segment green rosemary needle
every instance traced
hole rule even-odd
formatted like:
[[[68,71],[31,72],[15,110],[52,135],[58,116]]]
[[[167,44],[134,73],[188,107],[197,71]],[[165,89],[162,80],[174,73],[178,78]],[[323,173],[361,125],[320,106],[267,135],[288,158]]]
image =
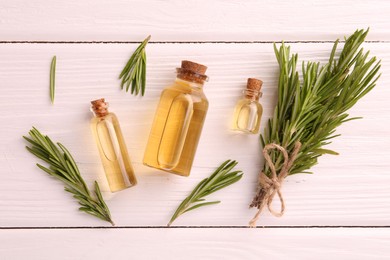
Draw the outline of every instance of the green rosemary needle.
[[[138,47],[132,55],[122,71],[119,76],[119,79],[122,79],[121,84],[121,89],[125,89],[128,93],[131,84],[131,94],[134,94],[136,96],[140,93],[143,97],[145,92],[146,76],[146,55],[145,48],[147,44],[151,37],[150,34]]]
[[[236,161],[227,160],[209,177],[202,180],[195,188],[188,197],[184,199],[175,212],[172,217],[167,226],[169,226],[181,215],[187,212],[200,207],[210,205],[217,204],[221,201],[214,201],[206,202],[204,197],[214,192],[230,185],[238,181],[242,178],[242,171],[230,171],[237,165]]]
[[[24,136],[22,137],[31,144],[31,147],[26,146],[27,150],[40,159],[47,163],[49,167],[42,166],[41,164],[37,164],[38,167],[50,175],[61,181],[65,184],[65,191],[71,193],[81,206],[79,210],[106,221],[114,225],[114,222],[112,221],[109,209],[103,199],[98,183],[95,180],[94,187],[94,196],[92,195],[85,182],[81,176],[78,168],[73,158],[68,150],[60,143],[54,144],[50,138],[40,133],[34,126],[29,132],[29,137]]]
[[[52,105],[54,103],[55,91],[55,81],[56,63],[56,56],[53,56],[51,63],[50,72],[50,97]]]

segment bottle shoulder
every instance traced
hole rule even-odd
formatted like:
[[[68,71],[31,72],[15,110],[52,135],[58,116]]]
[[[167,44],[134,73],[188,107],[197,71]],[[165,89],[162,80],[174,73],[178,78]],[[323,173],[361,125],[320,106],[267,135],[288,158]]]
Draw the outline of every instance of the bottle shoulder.
[[[180,82],[176,81],[172,84],[166,87],[165,90],[170,90],[177,91],[183,93],[204,93],[202,85],[197,84],[193,84],[179,81]]]
[[[177,97],[177,96],[181,94],[190,95],[192,98],[193,102],[197,103],[200,102],[206,105],[208,105],[208,100],[204,92],[201,88],[192,88],[192,87],[174,83],[174,84],[167,87],[162,91],[161,96],[163,99],[164,97],[173,99]]]
[[[262,106],[259,102],[255,100],[251,100],[246,98],[243,98],[237,101],[236,107],[251,107],[252,109],[257,108],[255,109],[261,110],[263,109]]]
[[[237,104],[249,104],[259,106],[260,106],[262,105],[258,102],[260,101],[254,100],[252,100],[244,97],[244,98],[239,99],[237,102]]]

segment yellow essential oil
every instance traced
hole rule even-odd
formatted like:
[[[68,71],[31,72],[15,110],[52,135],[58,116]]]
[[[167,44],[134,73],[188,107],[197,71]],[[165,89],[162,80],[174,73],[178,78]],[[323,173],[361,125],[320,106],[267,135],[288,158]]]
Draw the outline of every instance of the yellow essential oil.
[[[94,116],[91,120],[91,127],[95,140],[97,144],[101,159],[105,172],[106,176],[111,192],[119,191],[127,188],[136,185],[137,181],[131,163],[124,140],[120,127],[119,122],[115,114],[107,111],[108,105],[102,98],[91,102]]]
[[[244,90],[243,98],[238,101],[235,107],[234,117],[233,122],[233,129],[247,133],[254,134],[258,134],[260,127],[260,123],[263,110],[262,106],[258,101],[262,94],[260,91],[262,85],[262,81],[257,79],[249,78],[248,81],[246,90]]]
[[[208,67],[189,61],[182,61],[182,67],[177,69],[178,74],[174,84],[168,87],[162,92],[150,134],[144,157],[143,163],[148,166],[187,177],[190,173],[199,140],[208,108],[208,102],[203,90],[203,84],[208,78],[204,73]]]

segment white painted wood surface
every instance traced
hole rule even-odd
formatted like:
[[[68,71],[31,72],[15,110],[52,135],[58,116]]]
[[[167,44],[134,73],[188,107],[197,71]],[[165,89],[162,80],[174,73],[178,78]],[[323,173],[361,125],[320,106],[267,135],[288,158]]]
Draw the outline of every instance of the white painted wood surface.
[[[40,230],[39,234],[33,230],[3,230],[4,236],[0,237],[0,252],[4,259],[23,259],[27,258],[47,260],[56,259],[184,259],[291,259],[341,259],[345,260],[368,259],[387,259],[390,252],[390,241],[387,229],[373,229],[361,228],[347,229],[319,228],[303,229],[286,228],[282,229],[173,229],[149,229],[61,230]]]
[[[331,41],[359,28],[371,27],[371,33],[368,40],[390,40],[390,34],[388,28],[388,13],[390,9],[390,2],[385,0],[376,0],[372,1],[362,0],[315,0],[311,1],[287,0],[274,1],[270,0],[249,0],[245,1],[235,0],[202,0],[198,1],[182,0],[172,0],[168,1],[154,0],[149,1],[107,0],[77,0],[59,1],[37,0],[33,1],[15,0],[1,0],[0,17],[0,40],[33,41],[138,41],[144,38],[146,34],[152,34],[154,41],[277,41],[285,40],[304,41]]]
[[[390,5],[385,1],[314,1],[303,4],[293,1],[223,1],[115,1],[16,1],[0,0],[0,102],[2,109],[0,135],[0,259],[22,259],[28,256],[33,259],[125,258],[136,255],[138,259],[169,258],[183,259],[186,252],[191,252],[189,259],[215,259],[223,255],[245,259],[277,259],[292,258],[309,259],[325,250],[335,259],[389,258],[390,224],[390,129],[389,85],[390,81],[390,22],[387,15]],[[255,212],[247,208],[254,193],[257,174],[263,162],[257,136],[240,135],[229,130],[232,111],[248,76],[264,80],[262,104],[265,110],[263,122],[271,115],[275,101],[277,69],[271,42],[283,40],[299,41],[290,44],[293,51],[299,53],[301,60],[327,61],[333,39],[370,25],[369,43],[363,45],[382,60],[382,76],[377,87],[350,111],[351,116],[364,116],[363,120],[353,121],[341,127],[338,132],[342,134],[329,148],[340,152],[340,156],[324,156],[314,169],[315,175],[298,175],[288,178],[283,188],[287,209],[285,216],[276,218],[265,212],[258,225],[271,226],[291,226],[295,228],[242,229]],[[191,176],[185,179],[142,166],[142,158],[152,120],[161,90],[175,78],[174,70],[184,58],[208,65],[210,80],[205,87],[210,106]],[[33,125],[69,147],[89,185],[98,178],[118,229],[90,229],[108,225],[77,211],[77,205],[58,183],[35,167],[36,159],[26,152],[21,138]],[[118,115],[139,182],[137,187],[112,195],[108,192],[98,154],[89,129],[89,100],[105,96],[110,103],[110,109]],[[175,229],[151,228],[165,226],[176,207],[194,186],[227,158],[236,159],[245,174],[240,182],[212,196],[223,201],[219,204],[186,214],[177,220]],[[153,40],[147,47],[148,63],[147,89],[145,98],[137,98],[119,90],[118,74],[136,45],[128,42],[141,40],[149,33]],[[55,105],[50,105],[48,90],[49,67],[52,55],[57,55],[57,89]],[[361,226],[382,226],[382,228],[355,228]],[[308,228],[308,226],[329,226],[333,228]],[[90,41],[123,42],[99,44]],[[49,227],[61,227],[65,229],[45,229]],[[340,230],[339,226],[354,226]],[[47,43],[53,41],[64,42],[59,44]]]
[[[241,135],[228,129],[235,102],[240,96],[247,77],[253,76],[264,80],[262,103],[264,107],[263,123],[270,117],[274,106],[277,80],[277,67],[271,44],[151,44],[148,48],[149,69],[146,96],[140,99],[120,91],[117,75],[134,45],[124,44],[105,45],[75,44],[2,44],[0,65],[3,94],[0,102],[6,112],[2,116],[5,123],[0,131],[2,175],[1,190],[4,194],[1,201],[4,212],[0,217],[3,226],[84,226],[105,224],[76,212],[76,205],[67,193],[63,192],[61,184],[49,178],[35,166],[36,159],[24,150],[25,143],[21,137],[33,125],[56,140],[60,141],[72,151],[84,175],[91,184],[96,177],[105,184],[105,178],[89,126],[89,101],[104,96],[111,103],[111,110],[119,117],[139,182],[138,186],[108,197],[108,202],[117,225],[132,226],[165,225],[176,206],[195,185],[228,157],[239,161],[239,168],[245,172],[244,178],[238,183],[214,195],[224,202],[220,205],[190,213],[177,221],[177,225],[246,225],[254,211],[246,209],[253,195],[258,172],[262,164],[258,136]],[[364,45],[383,59],[384,73],[379,86],[351,111],[353,116],[364,116],[363,120],[348,123],[340,129],[341,137],[330,147],[340,152],[341,156],[324,156],[314,170],[316,175],[299,175],[289,178],[284,188],[288,209],[285,216],[279,219],[265,214],[259,225],[386,225],[390,216],[390,192],[387,188],[390,183],[390,175],[386,174],[388,163],[384,158],[390,154],[390,140],[382,137],[389,135],[389,130],[381,125],[390,125],[389,89],[385,87],[390,81],[386,69],[390,61],[386,46],[377,42]],[[185,57],[208,65],[210,80],[204,88],[210,103],[210,107],[191,176],[184,178],[154,170],[142,165],[143,154],[152,121],[161,90],[175,78],[174,69]],[[304,59],[310,57],[324,61],[329,53],[332,44],[299,43],[292,46]],[[51,105],[48,96],[48,65],[53,54],[57,54],[57,77],[55,106]]]

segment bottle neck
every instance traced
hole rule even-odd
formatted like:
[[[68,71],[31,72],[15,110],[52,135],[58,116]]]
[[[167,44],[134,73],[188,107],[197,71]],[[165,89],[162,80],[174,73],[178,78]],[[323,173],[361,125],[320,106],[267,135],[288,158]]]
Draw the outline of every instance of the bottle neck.
[[[177,76],[176,80],[175,78],[175,83],[180,86],[187,88],[189,88],[199,90],[203,90],[204,81],[203,83],[194,82],[189,80],[183,79]]]
[[[255,90],[249,89],[247,89],[243,91],[243,94],[244,98],[245,98],[252,101],[258,101],[261,96],[262,96],[262,92]]]
[[[183,68],[178,68],[176,69],[177,73],[177,79],[179,79],[190,83],[194,83],[202,87],[207,80],[208,82],[208,78],[206,75],[200,74],[197,73],[191,70]]]

